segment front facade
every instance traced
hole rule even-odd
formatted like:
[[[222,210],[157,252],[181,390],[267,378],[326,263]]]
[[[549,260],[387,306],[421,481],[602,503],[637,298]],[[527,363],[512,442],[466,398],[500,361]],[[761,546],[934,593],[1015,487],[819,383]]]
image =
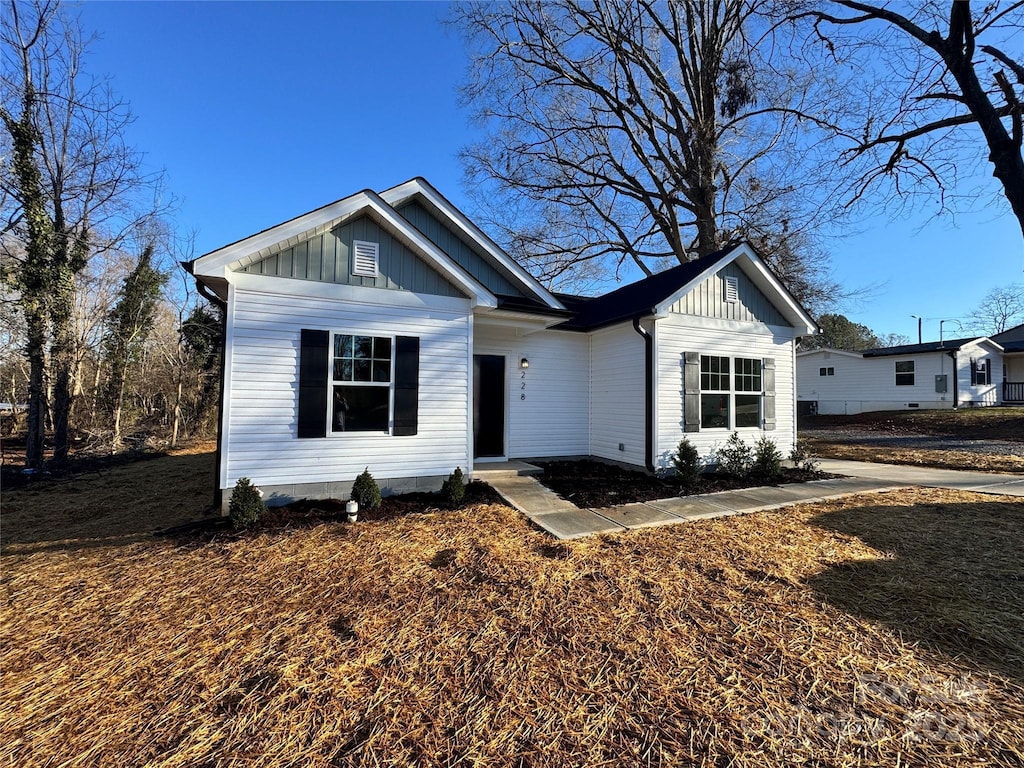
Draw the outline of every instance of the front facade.
[[[871,350],[855,353],[831,349],[820,349],[797,353],[797,379],[798,405],[802,413],[847,414],[884,410],[933,409],[1002,405],[1003,348],[985,336]]]
[[[508,459],[593,456],[653,470],[662,469],[684,434],[706,455],[736,430],[749,439],[766,433],[786,452],[795,440],[795,339],[815,329],[812,321],[747,245],[738,245],[595,299],[551,294],[424,180],[416,179],[378,194],[367,190],[198,258],[188,265],[204,293],[225,306],[226,326],[218,488],[225,499],[240,476],[254,480],[271,506],[300,498],[347,497],[354,477],[367,466],[387,493],[437,488],[450,471]]]
[[[1003,347],[1002,362],[1002,400],[1004,404],[1024,405],[1024,323],[994,335],[991,339]]]

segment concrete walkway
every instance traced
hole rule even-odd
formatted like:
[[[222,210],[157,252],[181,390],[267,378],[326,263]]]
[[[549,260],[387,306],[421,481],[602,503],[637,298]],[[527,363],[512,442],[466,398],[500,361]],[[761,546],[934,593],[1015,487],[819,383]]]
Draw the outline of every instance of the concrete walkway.
[[[769,486],[684,497],[678,497],[597,509],[580,509],[543,486],[532,476],[541,472],[539,468],[520,461],[474,468],[474,478],[486,481],[507,501],[542,529],[563,540],[576,539],[596,534],[680,523],[779,508],[799,503],[810,503],[852,495],[888,491],[915,485],[1024,496],[1024,475],[1003,475],[835,460],[822,460],[820,470],[849,477],[778,486]]]
[[[831,459],[820,459],[819,469],[825,472],[888,482],[896,482],[902,485],[916,485],[1003,495],[1024,496],[1024,474],[1002,474],[961,470],[956,470]]]

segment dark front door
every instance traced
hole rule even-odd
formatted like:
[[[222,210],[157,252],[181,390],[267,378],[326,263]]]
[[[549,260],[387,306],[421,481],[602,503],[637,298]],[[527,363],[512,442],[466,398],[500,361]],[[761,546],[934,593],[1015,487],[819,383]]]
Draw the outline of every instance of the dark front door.
[[[474,457],[504,457],[505,405],[505,360],[504,356],[488,355],[474,355]]]

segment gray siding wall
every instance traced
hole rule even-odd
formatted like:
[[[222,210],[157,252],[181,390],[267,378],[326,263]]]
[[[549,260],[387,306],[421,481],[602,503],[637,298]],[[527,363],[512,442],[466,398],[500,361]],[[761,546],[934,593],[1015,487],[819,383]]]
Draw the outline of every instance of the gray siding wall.
[[[241,269],[245,272],[357,286],[373,287],[453,297],[464,297],[462,293],[397,239],[369,217],[363,216]],[[362,240],[379,243],[379,274],[376,279],[351,275],[351,245],[353,240]]]
[[[735,263],[731,263],[687,294],[674,304],[671,309],[673,313],[747,322],[760,322],[768,325],[787,326],[788,323],[779,311]],[[738,301],[733,303],[724,302],[724,276],[734,277],[738,278]]]
[[[429,212],[423,205],[414,200],[399,206],[396,210],[415,227],[492,293],[515,296],[524,296],[523,292],[519,289],[491,264],[451,229]]]

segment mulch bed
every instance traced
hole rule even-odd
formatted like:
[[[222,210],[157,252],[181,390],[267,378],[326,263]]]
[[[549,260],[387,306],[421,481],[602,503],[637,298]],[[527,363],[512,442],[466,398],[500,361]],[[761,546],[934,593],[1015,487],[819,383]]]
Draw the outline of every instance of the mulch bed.
[[[267,509],[254,526],[244,531],[232,531],[228,518],[218,515],[157,531],[157,536],[174,539],[178,545],[203,544],[216,540],[228,540],[284,531],[306,529],[325,523],[335,523],[345,521],[346,500],[332,499],[305,499],[286,505]],[[439,493],[418,492],[384,497],[377,509],[359,509],[357,521],[368,522],[392,520],[415,514],[452,511],[442,503]],[[467,483],[462,508],[483,504],[505,504],[500,496],[488,485],[480,481]]]
[[[769,485],[805,482],[836,477],[828,473],[814,472],[791,468],[783,468],[781,476],[773,480],[767,480],[755,475],[744,477],[713,473],[704,474],[693,487],[683,487],[671,477],[660,477],[626,469],[619,466],[590,460],[568,461],[534,462],[545,470],[538,478],[541,483],[581,508],[596,508],[682,496],[708,493]]]

